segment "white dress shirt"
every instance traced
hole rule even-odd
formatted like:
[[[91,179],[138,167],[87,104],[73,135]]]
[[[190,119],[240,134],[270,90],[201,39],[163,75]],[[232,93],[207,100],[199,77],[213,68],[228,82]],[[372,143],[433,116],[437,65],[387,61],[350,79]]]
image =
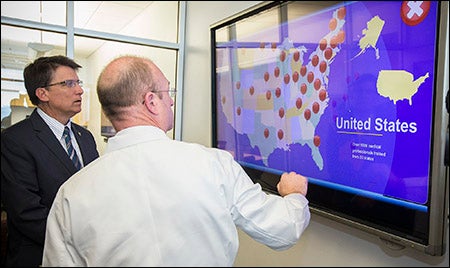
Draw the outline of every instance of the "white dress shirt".
[[[59,141],[61,145],[67,153],[67,148],[66,143],[63,137],[63,134],[65,126],[69,128],[71,140],[72,145],[77,155],[80,162],[82,168],[84,164],[80,148],[79,147],[78,143],[75,137],[75,133],[73,131],[71,126],[72,122],[71,118],[66,125],[61,124],[61,123],[54,118],[46,114],[41,108],[37,107],[37,112],[49,127],[55,136]]]
[[[43,262],[44,266],[233,266],[239,244],[236,226],[259,242],[277,250],[287,249],[295,244],[309,223],[310,215],[307,198],[300,194],[291,194],[283,198],[279,196],[265,193],[258,184],[254,184],[241,167],[228,152],[195,144],[171,140],[161,129],[149,126],[139,126],[122,130],[109,140],[105,154],[72,176],[59,190],[48,217]]]

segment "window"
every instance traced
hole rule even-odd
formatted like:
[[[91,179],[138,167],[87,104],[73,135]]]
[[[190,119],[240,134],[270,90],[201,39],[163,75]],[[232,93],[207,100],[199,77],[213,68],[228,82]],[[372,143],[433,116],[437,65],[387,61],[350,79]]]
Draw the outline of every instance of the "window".
[[[102,1],[93,2],[81,1],[2,1],[1,6],[2,56],[2,81],[1,86],[2,110],[1,114],[2,129],[24,118],[26,114],[21,113],[20,116],[13,116],[12,108],[16,110],[15,105],[11,106],[11,103],[20,105],[27,114],[35,107],[27,107],[27,98],[22,75],[24,67],[38,57],[61,54],[71,58],[84,67],[79,70],[79,76],[84,82],[83,111],[74,117],[74,121],[85,126],[93,132],[101,153],[104,138],[115,133],[107,119],[103,117],[95,90],[96,81],[100,72],[107,62],[124,53],[149,57],[157,63],[170,81],[178,90],[174,105],[175,125],[173,130],[167,134],[175,139],[181,139],[181,125],[178,119],[181,119],[182,89],[182,73],[183,59],[179,55],[184,55],[185,1]]]

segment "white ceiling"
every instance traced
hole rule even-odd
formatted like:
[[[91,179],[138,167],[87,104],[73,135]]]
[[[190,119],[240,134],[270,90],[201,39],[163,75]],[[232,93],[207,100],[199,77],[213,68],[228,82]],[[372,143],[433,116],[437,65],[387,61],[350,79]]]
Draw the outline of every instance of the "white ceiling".
[[[75,27],[80,28],[117,34],[137,16],[150,5],[154,1],[74,1],[74,7]],[[64,35],[44,32],[15,27],[2,26],[1,37],[1,58],[2,68],[22,69],[37,56],[42,56],[27,45],[32,42],[50,44],[55,46],[53,53],[58,53],[65,54],[65,46],[66,40]],[[65,25],[65,9],[66,1],[1,1],[1,15],[4,16],[15,18],[60,25]],[[77,41],[75,53],[79,55],[90,55],[103,44],[103,41],[82,38]]]

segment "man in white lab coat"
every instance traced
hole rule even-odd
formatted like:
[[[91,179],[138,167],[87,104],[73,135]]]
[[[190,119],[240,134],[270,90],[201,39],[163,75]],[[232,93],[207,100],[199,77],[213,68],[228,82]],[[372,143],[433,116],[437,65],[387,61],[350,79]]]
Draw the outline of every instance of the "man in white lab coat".
[[[241,229],[257,241],[275,250],[288,249],[296,243],[310,222],[310,212],[306,196],[308,183],[305,177],[293,172],[282,174],[278,187],[279,195],[266,194],[258,184],[254,184],[242,168],[228,152],[195,144],[170,139],[165,133],[173,127],[173,102],[169,82],[159,68],[151,61],[142,57],[124,56],[111,61],[101,73],[97,85],[97,91],[103,110],[118,133],[109,140],[105,154],[73,176],[61,187],[55,199],[48,218],[43,261],[44,266],[233,266],[239,244],[237,228]]]

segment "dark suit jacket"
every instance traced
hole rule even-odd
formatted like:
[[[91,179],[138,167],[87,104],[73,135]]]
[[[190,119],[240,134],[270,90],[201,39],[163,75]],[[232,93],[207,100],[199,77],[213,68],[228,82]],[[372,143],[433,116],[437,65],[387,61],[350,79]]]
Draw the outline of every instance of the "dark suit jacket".
[[[6,266],[38,266],[42,263],[43,249],[46,227],[46,220],[53,201],[60,186],[72,175],[77,171],[66,152],[49,127],[39,115],[35,109],[28,118],[2,131],[1,136],[1,201],[7,212],[8,241],[6,262]],[[99,156],[93,135],[83,127],[72,123],[72,129],[75,135],[82,154],[84,165],[88,164]]]

